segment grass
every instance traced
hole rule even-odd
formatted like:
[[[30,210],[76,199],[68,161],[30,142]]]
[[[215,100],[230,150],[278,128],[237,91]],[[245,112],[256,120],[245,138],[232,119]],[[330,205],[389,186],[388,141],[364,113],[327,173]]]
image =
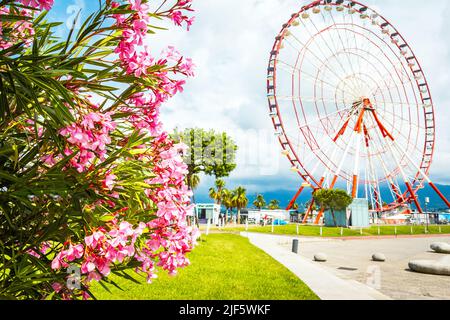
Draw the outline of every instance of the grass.
[[[232,234],[211,234],[207,237],[203,236],[203,240],[199,245],[190,255],[191,265],[181,270],[175,278],[161,272],[153,284],[146,284],[142,276],[129,272],[135,279],[142,279],[143,284],[137,284],[131,281],[113,276],[111,277],[123,290],[107,284],[109,292],[96,283],[91,289],[97,299],[106,300],[241,300],[314,300],[319,299],[306,285],[287,269],[261,250],[251,245],[248,239]]]
[[[450,226],[446,225],[441,227],[432,225],[428,227],[424,226],[379,226],[381,227],[374,226],[362,229],[362,235],[360,229],[350,229],[344,228],[343,230],[342,236],[346,237],[353,236],[379,236],[377,235],[386,236],[405,235],[444,234],[450,234]],[[297,234],[297,224],[290,224],[285,226],[274,226],[274,230],[273,234],[282,235],[295,235],[316,237],[320,237],[320,227],[316,226],[307,226],[299,225],[299,233]],[[322,237],[341,237],[341,228],[336,228],[322,227]],[[249,226],[248,232],[266,233],[272,233],[272,226],[260,227],[262,226]],[[226,227],[223,231],[234,232],[241,232],[245,231],[245,227]]]

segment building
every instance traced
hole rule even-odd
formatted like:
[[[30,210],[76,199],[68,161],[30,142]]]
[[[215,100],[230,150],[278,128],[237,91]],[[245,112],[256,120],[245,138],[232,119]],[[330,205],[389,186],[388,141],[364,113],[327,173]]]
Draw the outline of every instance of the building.
[[[336,211],[334,214],[336,221],[337,227],[347,227],[362,228],[366,228],[370,226],[370,217],[368,201],[367,199],[354,199],[353,203],[346,210],[340,211]],[[324,222],[325,226],[330,227],[335,227],[335,223],[331,212],[326,212],[324,218]]]
[[[290,211],[282,210],[262,210],[248,209],[247,212],[247,217],[250,224],[259,224],[261,221],[266,220],[266,221],[279,220],[289,222],[290,220]]]
[[[442,213],[438,215],[438,219],[439,223],[450,223],[450,213],[443,213],[442,215]]]
[[[221,206],[217,204],[196,204],[195,207],[195,213],[199,223],[204,224],[208,223],[208,221],[213,225],[218,225],[219,223],[220,216]]]

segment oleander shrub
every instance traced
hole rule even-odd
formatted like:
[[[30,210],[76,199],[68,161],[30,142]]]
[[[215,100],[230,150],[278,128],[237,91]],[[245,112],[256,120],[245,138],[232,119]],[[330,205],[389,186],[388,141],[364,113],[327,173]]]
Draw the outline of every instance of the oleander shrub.
[[[178,268],[189,265],[186,255],[195,245],[198,231],[187,225],[186,216],[191,212],[190,191],[185,183],[187,168],[182,159],[187,146],[174,143],[164,130],[159,118],[160,107],[170,98],[182,90],[186,78],[193,76],[193,63],[170,46],[161,53],[151,51],[152,33],[163,32],[158,25],[167,18],[179,26],[191,26],[191,0],[149,1],[141,0],[99,1],[98,9],[77,27],[72,28],[62,40],[56,31],[62,23],[50,22],[45,17],[53,5],[53,0],[0,0],[0,299],[86,299],[92,297],[89,288],[91,281],[110,282],[107,277],[112,273],[127,277],[123,270],[133,268],[146,275],[148,283],[157,276],[158,271],[175,274]]]

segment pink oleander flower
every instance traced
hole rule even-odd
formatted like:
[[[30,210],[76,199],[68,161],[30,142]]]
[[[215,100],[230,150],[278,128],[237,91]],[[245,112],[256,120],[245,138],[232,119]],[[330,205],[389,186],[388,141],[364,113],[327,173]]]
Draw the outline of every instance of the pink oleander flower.
[[[106,148],[111,142],[110,133],[116,129],[116,122],[112,121],[111,114],[103,114],[96,112],[98,113],[90,113],[82,117],[79,123],[74,123],[67,127],[60,130],[59,134],[66,137],[68,142],[71,146],[66,150],[65,154],[70,156],[73,152],[71,148],[78,149],[78,155],[71,159],[70,164],[80,173],[85,171],[91,166],[94,159],[97,158],[104,160],[106,156]]]
[[[180,53],[172,46],[170,46],[166,48],[168,49],[163,50],[162,53],[168,60],[170,60],[178,62],[182,57]]]
[[[183,60],[183,61],[180,65],[180,71],[188,76],[194,76],[194,70],[195,66],[192,60],[193,59],[187,58]]]
[[[44,155],[41,159],[42,162],[48,166],[53,167],[57,162],[53,154],[48,154],[50,155]]]
[[[84,246],[80,244],[74,246],[70,244],[68,249],[63,251],[59,252],[52,262],[51,266],[53,270],[57,270],[63,267],[67,268],[69,266],[69,262],[71,262],[77,259],[80,259],[84,254]]]
[[[102,184],[104,186],[102,187],[111,191],[113,190],[116,184],[116,182],[117,176],[109,173],[108,175],[107,173],[105,180],[103,180]]]
[[[50,10],[52,7],[54,3],[54,0],[20,0],[20,1],[23,5],[35,8],[41,10]]]
[[[63,287],[60,283],[56,283],[56,282],[52,284],[52,287],[55,292],[58,293],[63,289]]]

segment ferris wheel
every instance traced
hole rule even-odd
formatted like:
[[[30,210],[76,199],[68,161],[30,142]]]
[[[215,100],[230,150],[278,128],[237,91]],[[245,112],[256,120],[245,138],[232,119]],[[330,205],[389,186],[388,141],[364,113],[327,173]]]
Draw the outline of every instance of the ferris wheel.
[[[382,212],[413,204],[419,212],[423,212],[417,195],[427,182],[450,208],[450,203],[429,178],[436,138],[434,106],[428,83],[421,65],[406,40],[393,25],[376,11],[356,1],[333,0],[322,0],[310,3],[292,16],[277,36],[270,57],[267,82],[270,116],[284,154],[292,165],[292,170],[301,177],[303,183],[290,205],[289,210],[306,187],[310,187],[315,191],[325,188],[334,188],[340,185],[345,186],[353,198],[367,198],[373,212]],[[317,224],[322,215],[322,211],[316,219]],[[312,208],[312,202],[304,221]]]

